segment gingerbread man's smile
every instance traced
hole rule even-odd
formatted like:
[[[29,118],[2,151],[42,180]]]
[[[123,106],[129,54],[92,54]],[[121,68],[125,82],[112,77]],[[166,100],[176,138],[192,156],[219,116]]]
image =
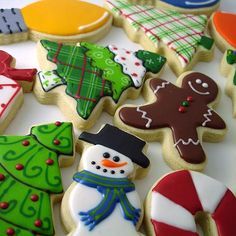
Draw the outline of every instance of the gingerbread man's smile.
[[[188,84],[192,90],[198,94],[203,95],[208,95],[211,94],[207,91],[208,92],[203,92],[196,89],[191,82],[192,81],[188,81]],[[207,89],[208,85],[207,83],[203,83],[202,85],[205,89],[206,87]],[[197,79],[196,82],[198,84],[202,83],[200,79]]]

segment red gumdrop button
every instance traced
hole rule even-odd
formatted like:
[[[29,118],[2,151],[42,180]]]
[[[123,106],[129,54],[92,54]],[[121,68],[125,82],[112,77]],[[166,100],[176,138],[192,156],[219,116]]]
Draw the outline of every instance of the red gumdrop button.
[[[0,204],[0,208],[3,209],[7,209],[9,207],[9,203],[5,202],[1,202]]]
[[[182,106],[180,106],[178,110],[180,113],[184,113],[186,110],[186,108]]]
[[[24,140],[22,143],[23,146],[27,146],[31,143],[27,140]]]
[[[187,99],[188,102],[192,102],[193,101],[193,97],[192,96],[188,96]]]
[[[57,139],[56,139],[52,142],[56,145],[60,145],[60,141]]]
[[[53,165],[54,163],[54,161],[53,160],[49,158],[49,159],[46,160],[46,164],[49,165]]]
[[[16,167],[17,170],[23,170],[24,168],[25,167],[21,164],[17,164]]]
[[[37,194],[32,194],[34,195],[31,195],[30,199],[34,202],[38,201],[39,198]]]
[[[57,126],[61,126],[61,122],[60,121],[56,121],[55,124]]]
[[[12,236],[15,235],[15,230],[12,228],[8,228],[6,232],[6,233],[8,236]]]
[[[37,227],[41,227],[42,225],[42,221],[38,219],[36,221],[35,219],[34,225]]]
[[[5,178],[6,177],[2,174],[0,174],[0,181],[3,181]]]

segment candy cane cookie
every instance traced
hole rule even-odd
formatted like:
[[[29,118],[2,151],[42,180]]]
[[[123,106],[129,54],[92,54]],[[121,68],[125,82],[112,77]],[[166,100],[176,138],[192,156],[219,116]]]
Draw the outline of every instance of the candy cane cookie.
[[[173,172],[168,174],[159,180],[151,189],[146,199],[145,210],[146,208],[146,217],[145,219],[148,232],[148,235],[155,236],[198,236],[196,223],[200,225],[205,235],[218,236],[231,236],[236,235],[235,218],[236,220],[236,199],[233,193],[222,183],[212,178],[198,172],[184,170]]]

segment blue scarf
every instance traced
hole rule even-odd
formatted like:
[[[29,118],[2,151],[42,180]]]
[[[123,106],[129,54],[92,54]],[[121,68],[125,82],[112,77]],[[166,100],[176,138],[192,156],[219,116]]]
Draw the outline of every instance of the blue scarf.
[[[127,197],[126,193],[136,190],[134,184],[126,178],[113,178],[100,176],[84,170],[75,174],[73,180],[89,187],[96,188],[98,192],[102,193],[102,201],[94,208],[86,212],[79,212],[79,215],[82,215],[81,220],[88,226],[90,231],[97,225],[106,218],[113,212],[115,208],[117,203],[120,203],[123,215],[126,220],[132,221],[135,226],[138,222],[140,217],[141,209],[137,209],[132,206]]]

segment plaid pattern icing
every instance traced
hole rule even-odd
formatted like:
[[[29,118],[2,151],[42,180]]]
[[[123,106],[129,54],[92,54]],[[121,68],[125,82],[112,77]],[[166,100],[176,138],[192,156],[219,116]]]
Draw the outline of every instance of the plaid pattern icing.
[[[114,14],[120,15],[127,19],[136,31],[143,30],[149,39],[157,46],[160,40],[165,44],[172,50],[174,50],[182,65],[184,67],[190,62],[194,55],[200,42],[201,38],[204,34],[207,22],[207,18],[205,15],[201,15],[197,16],[188,14],[182,14],[171,10],[167,10],[157,9],[153,7],[145,6],[133,5],[125,2],[114,0],[107,0],[107,4],[108,6]]]

